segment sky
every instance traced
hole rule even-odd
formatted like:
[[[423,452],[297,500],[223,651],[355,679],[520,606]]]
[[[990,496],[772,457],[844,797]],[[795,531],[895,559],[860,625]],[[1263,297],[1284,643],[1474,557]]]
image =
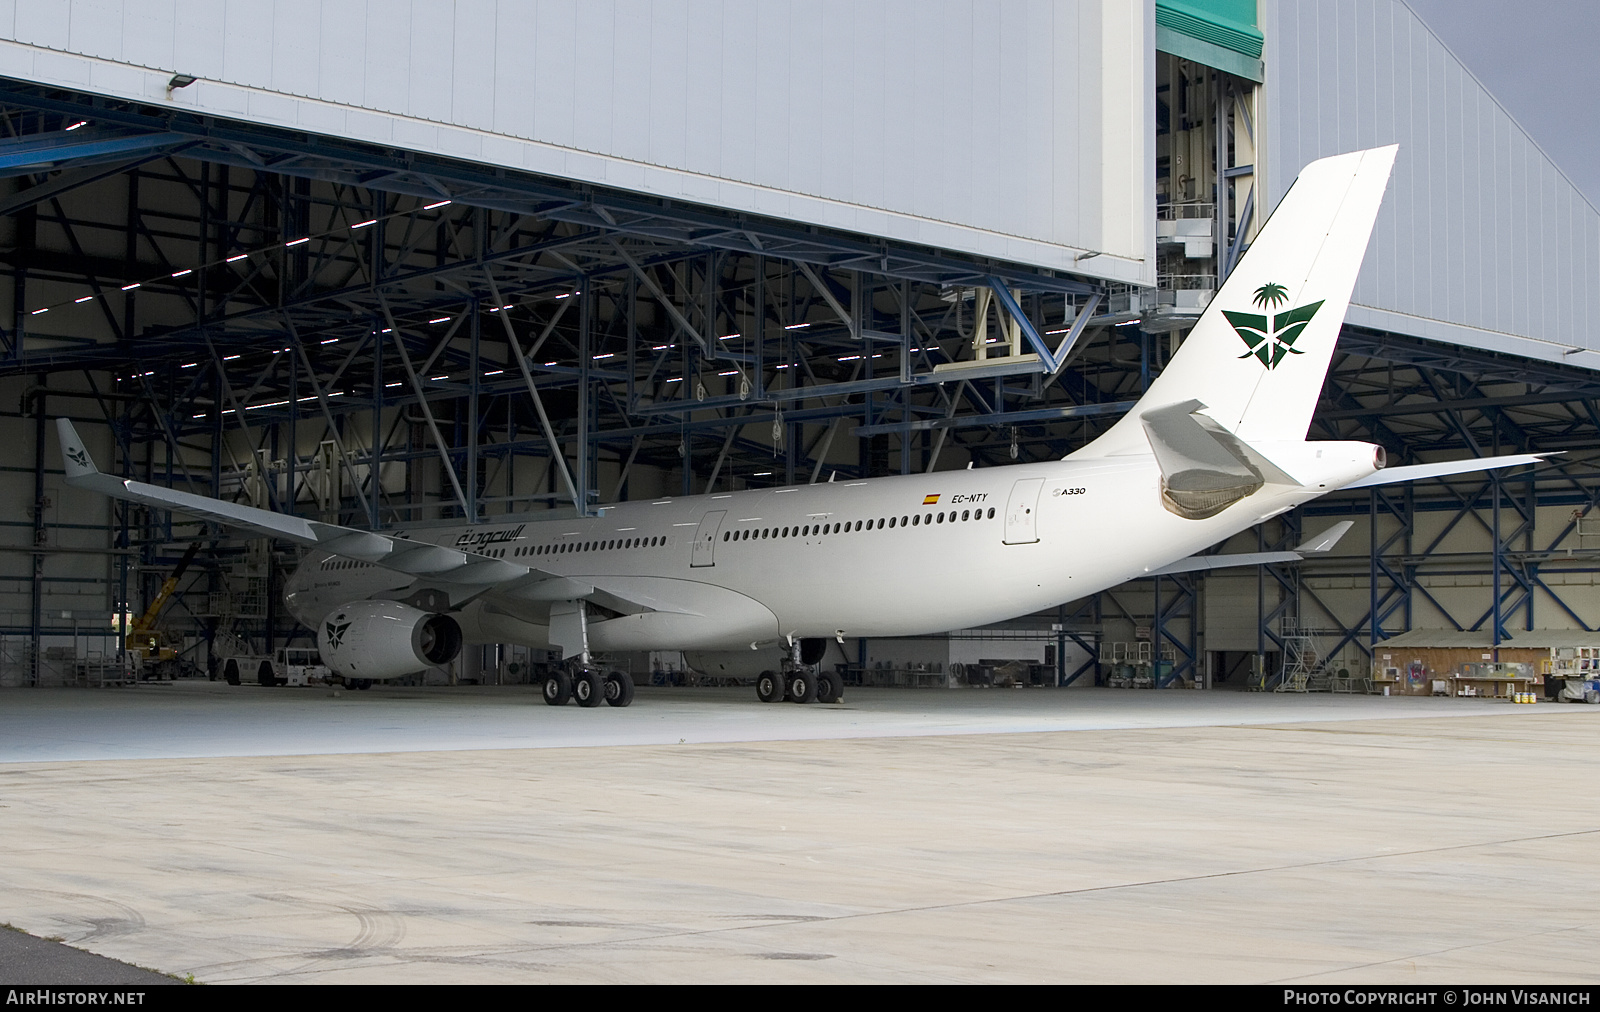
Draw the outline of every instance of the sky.
[[[1594,96],[1594,49],[1600,41],[1600,3],[1595,0],[1404,0],[1506,109],[1595,206],[1600,207],[1600,103]]]

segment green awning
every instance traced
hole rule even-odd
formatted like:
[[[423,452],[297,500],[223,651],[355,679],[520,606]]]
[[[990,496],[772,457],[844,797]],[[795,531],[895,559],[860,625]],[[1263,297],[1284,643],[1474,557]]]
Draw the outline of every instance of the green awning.
[[[1258,82],[1263,79],[1261,59],[1264,37],[1256,25],[1256,0],[1156,0],[1156,49]]]

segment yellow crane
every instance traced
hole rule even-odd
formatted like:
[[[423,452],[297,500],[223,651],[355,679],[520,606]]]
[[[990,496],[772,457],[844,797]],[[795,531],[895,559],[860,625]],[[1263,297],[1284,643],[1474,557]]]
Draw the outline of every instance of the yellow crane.
[[[126,649],[141,656],[146,663],[171,661],[176,659],[176,647],[169,642],[164,632],[154,628],[155,623],[200,547],[199,541],[190,544],[171,575],[166,579],[144,613],[130,624],[125,639]]]

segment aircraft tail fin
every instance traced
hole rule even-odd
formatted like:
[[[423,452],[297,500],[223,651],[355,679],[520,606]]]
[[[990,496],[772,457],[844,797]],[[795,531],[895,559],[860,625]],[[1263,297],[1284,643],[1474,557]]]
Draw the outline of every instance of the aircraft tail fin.
[[[1398,150],[1392,145],[1317,160],[1307,165],[1174,356],[1132,411],[1100,438],[1072,456],[1092,457],[1151,452],[1143,418],[1192,401],[1204,406],[1206,415],[1247,443],[1304,440]]]

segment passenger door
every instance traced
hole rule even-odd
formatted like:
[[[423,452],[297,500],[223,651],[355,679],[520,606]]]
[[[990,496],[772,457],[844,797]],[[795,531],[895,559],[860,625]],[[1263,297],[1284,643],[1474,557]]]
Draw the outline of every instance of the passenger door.
[[[714,546],[726,511],[714,511],[706,514],[698,526],[692,551],[691,567],[714,567]]]
[[[1038,499],[1045,479],[1040,477],[1021,479],[1016,481],[1010,494],[1005,514],[1004,544],[1023,544],[1038,542],[1036,519]]]

